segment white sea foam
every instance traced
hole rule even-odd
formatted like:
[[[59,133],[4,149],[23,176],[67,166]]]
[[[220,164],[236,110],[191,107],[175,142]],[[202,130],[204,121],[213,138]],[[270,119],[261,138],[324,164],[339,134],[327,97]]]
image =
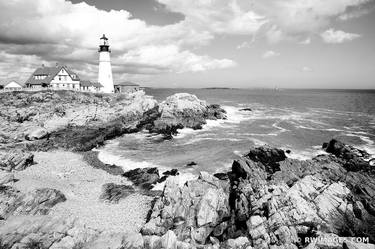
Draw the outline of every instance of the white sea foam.
[[[151,162],[143,161],[138,162],[121,156],[110,152],[111,151],[105,150],[99,150],[98,157],[99,160],[104,163],[109,164],[115,164],[116,166],[120,166],[125,172],[131,170],[138,168],[141,168],[156,167],[161,171],[165,171],[170,169],[170,168],[152,163]]]
[[[198,175],[188,172],[181,173],[180,171],[180,174],[175,176],[171,176],[169,177],[174,177],[175,180],[181,188],[187,181],[188,181],[197,179]],[[161,192],[164,188],[166,181],[163,181],[163,182],[155,184],[155,186],[151,189],[154,190],[161,190]]]
[[[291,151],[291,153],[287,154],[288,159],[289,158],[301,160],[307,160],[311,159],[316,156],[322,154],[326,154],[328,153],[323,150],[322,150],[320,145],[313,146],[313,149],[309,150],[300,150],[290,149]]]
[[[360,135],[358,135],[357,132],[352,132],[354,133],[348,133],[344,135],[347,136],[357,137],[362,140],[362,141],[366,143],[365,145],[356,145],[355,147],[359,148],[360,149],[364,150],[372,156],[370,157],[375,157],[375,150],[374,141],[369,138],[371,137]]]

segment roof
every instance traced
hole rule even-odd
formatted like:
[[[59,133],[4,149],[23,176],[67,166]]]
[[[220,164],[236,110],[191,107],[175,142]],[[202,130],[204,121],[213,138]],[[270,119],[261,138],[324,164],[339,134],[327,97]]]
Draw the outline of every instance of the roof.
[[[46,84],[50,84],[50,83],[57,74],[64,68],[66,71],[70,76],[75,75],[76,75],[76,78],[71,78],[75,81],[79,81],[79,79],[78,75],[69,69],[65,66],[45,67],[44,66],[40,68],[37,68],[34,72],[25,83],[26,84],[37,85]],[[47,76],[46,78],[42,79],[36,79],[33,77],[37,75],[43,75]]]
[[[85,87],[91,87],[91,86],[99,88],[103,87],[100,83],[88,81],[89,80],[83,80],[80,82],[80,86]]]
[[[14,83],[13,82],[21,86],[22,87],[25,85],[22,83],[20,83],[14,80],[12,80],[10,81],[0,82],[0,86],[3,86],[4,87],[10,84],[10,83]]]
[[[132,82],[126,81],[128,82],[123,82],[113,84],[116,86],[140,86],[137,84]]]

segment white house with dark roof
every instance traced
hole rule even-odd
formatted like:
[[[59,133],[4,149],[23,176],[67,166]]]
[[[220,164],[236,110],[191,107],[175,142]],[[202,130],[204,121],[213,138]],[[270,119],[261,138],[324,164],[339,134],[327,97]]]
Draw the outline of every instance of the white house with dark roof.
[[[75,89],[80,90],[80,79],[77,74],[72,71],[66,66],[58,65],[58,64],[54,67],[45,67],[44,65],[40,68],[36,69],[34,72],[24,84],[29,88],[36,88],[49,87],[59,89],[59,88],[68,89]]]

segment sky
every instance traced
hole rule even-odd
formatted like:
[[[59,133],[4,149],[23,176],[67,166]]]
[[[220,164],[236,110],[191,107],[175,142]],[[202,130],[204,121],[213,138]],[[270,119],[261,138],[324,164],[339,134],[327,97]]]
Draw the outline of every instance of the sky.
[[[104,33],[109,39],[113,72],[115,82],[132,81],[148,87],[232,87],[255,88],[338,88],[375,89],[375,0],[104,0],[5,0],[0,2],[0,82],[12,79],[24,82],[34,70],[43,64],[52,66],[57,63],[66,65],[84,79],[96,81],[98,72],[98,51],[99,39]]]

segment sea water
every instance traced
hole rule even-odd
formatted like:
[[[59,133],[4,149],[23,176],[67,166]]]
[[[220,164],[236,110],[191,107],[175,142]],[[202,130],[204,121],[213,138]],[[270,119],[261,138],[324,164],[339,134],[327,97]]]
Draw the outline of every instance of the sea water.
[[[183,92],[194,94],[199,98],[210,103],[220,104],[227,112],[228,120],[209,120],[202,130],[182,129],[177,136],[170,140],[163,140],[162,136],[143,132],[126,135],[108,142],[105,146],[100,149],[99,158],[106,163],[113,163],[122,167],[126,170],[142,167],[158,167],[162,171],[177,167],[185,178],[193,177],[200,171],[207,171],[211,173],[222,172],[231,167],[232,161],[248,151],[251,147],[261,146],[266,144],[291,151],[288,157],[300,159],[309,159],[316,155],[324,153],[321,149],[323,143],[335,138],[365,150],[374,156],[375,152],[375,91],[369,90],[279,90],[216,89],[146,89],[146,93],[153,96],[160,102],[174,93]],[[190,167],[186,165],[194,161],[197,165]],[[242,108],[251,108],[253,111],[243,111]]]

